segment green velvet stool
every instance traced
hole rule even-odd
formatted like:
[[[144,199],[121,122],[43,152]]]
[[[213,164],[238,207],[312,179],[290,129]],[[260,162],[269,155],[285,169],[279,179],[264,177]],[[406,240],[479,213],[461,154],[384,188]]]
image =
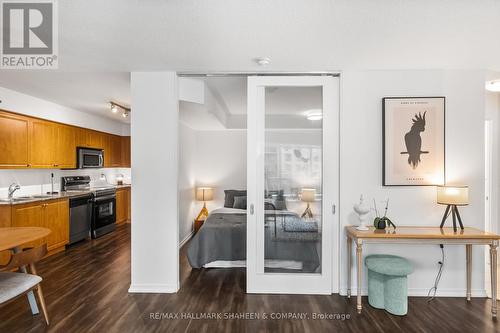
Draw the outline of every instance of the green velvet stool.
[[[373,308],[384,309],[388,312],[395,315],[407,315],[408,303],[407,275],[413,272],[413,268],[411,264],[407,259],[398,256],[390,255],[376,254],[365,257],[365,264],[368,269],[368,302]]]

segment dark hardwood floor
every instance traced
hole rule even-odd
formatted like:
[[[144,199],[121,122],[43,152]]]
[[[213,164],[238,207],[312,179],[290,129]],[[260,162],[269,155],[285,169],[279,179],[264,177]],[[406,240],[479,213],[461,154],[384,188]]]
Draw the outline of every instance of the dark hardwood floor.
[[[44,260],[38,264],[39,273],[44,279],[43,286],[51,323],[47,328],[42,315],[32,316],[26,298],[22,297],[0,308],[0,332],[216,332],[254,332],[258,331],[313,332],[500,332],[500,325],[490,316],[490,300],[477,298],[468,303],[463,298],[439,298],[428,304],[425,298],[409,298],[409,315],[402,317],[392,316],[383,311],[370,308],[367,304],[361,316],[355,313],[355,298],[348,299],[340,296],[272,295],[245,295],[245,269],[224,269],[192,270],[186,260],[185,249],[181,249],[181,290],[176,294],[127,294],[130,281],[130,225],[123,225],[115,232],[99,239],[85,242]],[[151,313],[198,316],[202,313],[238,314],[246,312],[269,316],[267,320],[243,319],[200,319],[192,318],[170,319],[150,319]],[[312,319],[313,313],[349,315],[348,320]],[[271,313],[284,315],[305,313],[307,319],[270,319]]]

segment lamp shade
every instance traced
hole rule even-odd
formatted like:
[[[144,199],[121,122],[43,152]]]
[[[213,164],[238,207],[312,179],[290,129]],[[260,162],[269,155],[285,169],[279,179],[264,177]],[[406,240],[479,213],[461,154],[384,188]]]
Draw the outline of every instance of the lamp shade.
[[[302,188],[301,200],[305,202],[314,202],[315,200],[316,189],[305,188],[303,190]]]
[[[468,205],[469,201],[468,200],[468,186],[437,186],[437,204],[454,205]]]
[[[201,201],[209,201],[213,200],[213,189],[209,187],[198,187],[196,190],[196,200]]]

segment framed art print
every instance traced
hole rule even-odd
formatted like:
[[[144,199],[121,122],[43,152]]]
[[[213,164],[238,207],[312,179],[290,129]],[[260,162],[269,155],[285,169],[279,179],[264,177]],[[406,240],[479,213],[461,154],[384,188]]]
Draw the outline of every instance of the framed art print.
[[[445,181],[445,97],[385,97],[383,101],[383,186],[406,186],[443,185]]]

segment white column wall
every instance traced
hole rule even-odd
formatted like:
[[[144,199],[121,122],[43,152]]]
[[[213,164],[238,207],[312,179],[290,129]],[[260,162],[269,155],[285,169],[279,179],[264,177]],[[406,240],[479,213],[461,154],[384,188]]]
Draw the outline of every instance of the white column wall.
[[[131,277],[131,284],[129,292],[143,292],[166,293],[176,292],[179,288],[178,213],[178,108],[177,77],[175,72],[133,72],[131,76],[132,108],[131,118],[132,154],[132,177],[134,181],[134,189],[132,193]]]

